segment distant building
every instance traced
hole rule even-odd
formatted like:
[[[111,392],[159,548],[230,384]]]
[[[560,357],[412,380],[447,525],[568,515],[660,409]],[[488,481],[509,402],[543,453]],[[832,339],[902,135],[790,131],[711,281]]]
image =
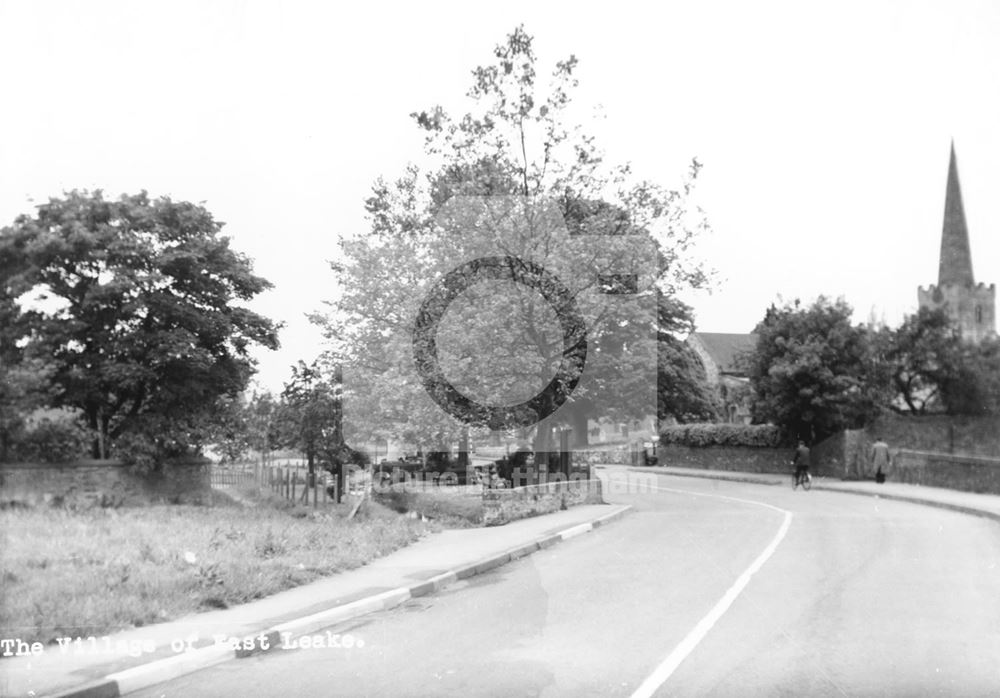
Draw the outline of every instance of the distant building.
[[[708,384],[716,390],[723,404],[726,421],[736,423],[750,423],[751,416],[749,406],[751,392],[748,373],[742,358],[756,348],[757,334],[716,333],[694,332],[688,336],[686,343],[696,354],[704,367]]]
[[[964,340],[976,343],[996,334],[995,325],[995,285],[976,284],[973,275],[971,251],[959,180],[954,144],[952,143],[948,174],[940,257],[938,283],[927,288],[918,287],[918,301],[921,308],[942,308],[957,325]]]

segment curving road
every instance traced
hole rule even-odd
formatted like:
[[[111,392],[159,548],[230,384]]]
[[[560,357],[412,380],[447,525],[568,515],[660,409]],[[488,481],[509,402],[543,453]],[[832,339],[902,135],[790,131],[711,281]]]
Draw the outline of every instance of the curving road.
[[[859,696],[997,695],[1000,679],[1000,525],[984,519],[916,505],[828,492],[792,492],[790,488],[661,476],[644,493],[613,487],[612,501],[633,504],[636,509],[620,521],[387,612],[372,615],[331,632],[351,634],[363,647],[293,649],[223,664],[135,694],[143,696],[575,696],[716,695]],[[608,471],[620,483],[625,470]]]

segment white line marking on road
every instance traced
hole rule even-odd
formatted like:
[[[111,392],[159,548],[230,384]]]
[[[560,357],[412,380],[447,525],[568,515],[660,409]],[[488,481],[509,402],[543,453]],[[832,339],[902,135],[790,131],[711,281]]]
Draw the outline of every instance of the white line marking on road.
[[[775,551],[785,536],[790,526],[793,516],[791,512],[763,502],[721,495],[654,486],[658,490],[690,495],[707,497],[761,506],[782,513],[784,518],[777,533],[768,545],[746,570],[737,579],[725,594],[638,688],[632,695],[632,698],[647,698],[663,685],[677,668],[696,647],[728,609],[750,581],[752,577],[767,561]]]

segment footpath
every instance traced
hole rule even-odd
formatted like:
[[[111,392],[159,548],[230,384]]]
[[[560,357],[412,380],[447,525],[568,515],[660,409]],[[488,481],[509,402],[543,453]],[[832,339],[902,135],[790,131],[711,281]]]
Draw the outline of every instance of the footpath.
[[[1000,495],[976,493],[888,481],[880,484],[873,480],[849,481],[831,478],[813,476],[812,489],[883,498],[931,506],[989,518],[1000,521]],[[702,478],[791,487],[792,474],[756,473],[676,467],[629,467],[631,471],[647,473],[659,473],[673,476]]]
[[[23,645],[21,655],[0,658],[0,696],[116,697],[220,663],[269,651],[282,651],[306,635],[314,646],[362,647],[363,639],[345,633],[312,634],[367,614],[399,606],[412,598],[434,593],[452,583],[492,569],[620,518],[631,507],[610,505],[580,505],[563,511],[487,528],[445,530],[361,567],[237,607],[192,615],[179,620],[128,630],[62,647],[49,645],[36,655]],[[16,643],[9,651],[17,653]]]

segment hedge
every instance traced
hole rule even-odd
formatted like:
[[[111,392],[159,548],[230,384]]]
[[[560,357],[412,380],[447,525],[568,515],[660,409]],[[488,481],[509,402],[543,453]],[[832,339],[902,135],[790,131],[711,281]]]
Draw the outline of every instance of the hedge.
[[[761,447],[769,447],[773,448],[785,446],[781,431],[776,425],[748,425],[707,423],[705,424],[684,424],[664,428],[660,433],[660,443],[665,444],[673,444],[694,447],[721,446]]]

